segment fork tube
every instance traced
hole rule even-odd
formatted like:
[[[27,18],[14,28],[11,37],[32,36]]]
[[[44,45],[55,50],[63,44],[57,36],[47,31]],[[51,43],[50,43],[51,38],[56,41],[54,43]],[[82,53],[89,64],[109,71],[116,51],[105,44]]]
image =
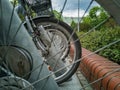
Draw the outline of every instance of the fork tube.
[[[28,31],[30,34],[31,36],[34,31],[32,27],[32,23],[31,25],[30,20],[28,16],[25,16],[26,23],[27,25]]]

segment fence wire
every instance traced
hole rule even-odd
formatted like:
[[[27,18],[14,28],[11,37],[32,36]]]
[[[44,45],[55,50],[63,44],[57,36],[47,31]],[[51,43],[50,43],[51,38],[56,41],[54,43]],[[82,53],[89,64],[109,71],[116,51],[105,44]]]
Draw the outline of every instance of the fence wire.
[[[120,38],[119,40],[117,40],[106,45],[101,48],[100,48],[97,50],[79,59],[69,65],[66,66],[61,68],[58,70],[43,77],[37,80],[30,85],[22,89],[23,90],[27,89],[27,88],[32,86],[45,79],[46,79],[46,83],[48,79],[48,78],[58,72],[76,63],[84,59],[85,58],[95,54],[105,49],[106,48],[111,46],[115,44],[120,42]],[[91,85],[105,78],[111,74],[115,72],[120,71],[120,69],[116,69],[108,73],[104,76],[92,82],[87,85],[86,85],[79,90],[82,90]],[[94,27],[86,33],[81,36],[79,36],[79,38],[73,42],[75,42],[79,40],[79,39],[84,37],[90,33],[95,29],[104,24],[110,17],[109,17],[103,21],[99,24]],[[12,44],[12,43],[17,35],[18,34],[23,22],[22,21],[18,28],[13,38],[8,45],[7,51],[6,52],[2,61],[3,61],[5,57],[9,50],[9,46],[13,45]],[[39,74],[40,74],[43,67],[43,64],[46,64],[43,62],[42,64],[38,65],[35,69],[23,76],[24,77],[30,73],[36,70],[36,69],[41,68]],[[11,15],[11,19],[10,21],[8,33],[7,35],[9,35],[10,30],[11,26],[12,19],[14,18],[13,16],[15,8],[15,4],[13,7],[14,7]],[[85,11],[85,12],[82,17],[80,21],[81,23],[81,21],[90,7],[94,0],[91,0],[91,1],[88,6],[88,7]],[[8,71],[2,67],[0,65],[0,69],[6,72],[10,75],[14,76],[15,77],[9,70],[9,69],[8,70]],[[61,15],[62,14],[66,4],[67,4],[67,0],[65,0],[64,6],[63,7],[61,11]],[[61,49],[61,51],[57,53],[49,58],[50,59],[54,58],[55,56],[61,52],[63,51]],[[1,8],[2,9],[2,0],[0,0]],[[8,66],[8,65],[5,65],[6,67],[7,68],[10,68],[6,66]],[[40,88],[44,88],[45,84],[43,87]],[[2,14],[2,10],[1,10],[1,14]],[[72,38],[73,33],[71,36]],[[3,15],[1,15],[2,18]],[[75,33],[75,31],[72,32]],[[8,40],[7,38],[6,42]],[[61,19],[61,16],[60,17]]]

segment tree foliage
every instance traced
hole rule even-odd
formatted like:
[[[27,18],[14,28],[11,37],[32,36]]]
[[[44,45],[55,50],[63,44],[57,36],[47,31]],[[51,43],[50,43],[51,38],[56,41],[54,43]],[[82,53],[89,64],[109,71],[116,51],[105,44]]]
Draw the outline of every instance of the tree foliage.
[[[94,51],[98,50],[100,48],[104,47],[104,46],[109,44],[110,43],[120,39],[120,27],[118,27],[118,26],[114,19],[112,17],[108,19],[108,21],[98,28],[92,32],[86,35],[85,37],[81,38],[81,42],[82,46],[83,47],[89,50]],[[85,17],[83,19],[81,24],[80,22],[80,28],[81,32],[76,33],[82,35],[88,30],[89,30],[103,21],[109,16],[105,10],[104,12],[104,9],[100,7],[93,7],[89,12],[89,14]],[[119,64],[120,64],[120,42],[107,48],[97,53],[98,54],[103,56]],[[83,31],[85,32],[82,32]]]
[[[103,21],[109,16],[107,13],[102,7],[96,6],[91,9],[90,9],[89,14],[86,17],[84,17],[81,24],[84,24],[86,26],[89,27],[88,29],[94,27]],[[81,30],[86,29],[86,28],[81,28]],[[86,25],[85,24],[86,24]]]
[[[54,16],[59,20],[63,21],[63,17],[60,12],[59,12],[55,10],[53,10]]]
[[[74,30],[77,26],[74,20],[73,19],[70,25]]]
[[[80,30],[83,31],[87,31],[94,27],[109,17],[108,13],[101,7],[100,6],[96,6],[92,8],[91,8],[88,14],[88,15],[83,18],[81,23],[80,24]],[[106,25],[102,26],[103,28],[104,26],[107,27],[107,24],[109,28],[110,24],[114,25],[115,26],[116,25],[115,21],[111,18],[107,23]],[[77,26],[77,22],[76,25],[74,23],[74,27],[75,26]],[[99,27],[98,30],[102,28],[100,27]],[[73,23],[73,22],[74,21],[70,22]]]
[[[116,26],[118,27],[110,28],[104,28],[104,31],[103,29],[98,31],[99,30],[90,33],[88,34],[84,37],[80,39],[82,46],[83,47],[89,50],[94,51],[95,51],[111,43],[120,39],[120,27]],[[98,54],[109,59],[110,60],[111,60],[119,64],[120,64],[120,42],[119,42],[115,44],[109,47],[108,47],[105,49],[97,53]],[[77,34],[80,36],[84,34],[86,32],[78,32]]]

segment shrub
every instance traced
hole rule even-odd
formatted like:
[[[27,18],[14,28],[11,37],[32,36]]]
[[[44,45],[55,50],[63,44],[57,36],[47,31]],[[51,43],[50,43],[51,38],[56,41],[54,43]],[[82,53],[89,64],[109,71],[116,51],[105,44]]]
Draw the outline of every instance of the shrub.
[[[89,34],[88,34],[84,37],[80,39],[81,41],[82,47],[83,47],[89,50],[94,51],[100,48],[101,48],[106,45],[119,39],[120,39],[120,27],[115,27],[114,29],[112,28],[106,28],[105,30],[105,28],[98,31],[94,31]],[[120,64],[120,42],[119,42],[115,44],[109,47],[108,47],[105,49],[99,52],[98,54],[103,56],[109,59],[110,60],[111,60]],[[81,36],[82,35],[87,32],[78,32],[77,34]]]
[[[90,24],[88,23],[80,23],[80,31],[87,31],[91,29],[92,28]]]

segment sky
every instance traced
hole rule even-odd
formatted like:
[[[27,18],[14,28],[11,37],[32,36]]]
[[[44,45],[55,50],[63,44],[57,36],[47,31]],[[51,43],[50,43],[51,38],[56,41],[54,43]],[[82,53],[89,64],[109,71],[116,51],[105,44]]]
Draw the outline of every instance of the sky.
[[[67,2],[65,6],[64,11],[62,15],[65,17],[78,17],[78,0],[67,0]],[[79,0],[80,4],[79,5],[79,17],[82,17],[85,11],[89,4],[90,4],[91,0]],[[52,2],[53,9],[57,10],[59,13],[63,7],[64,3],[66,0],[51,0]],[[95,6],[100,6],[94,1],[91,6],[90,8],[94,7]],[[86,16],[88,13],[87,11]]]
[[[78,17],[78,0],[67,0],[67,1],[63,14],[64,17]],[[79,16],[82,17],[86,9],[91,1],[92,0],[79,0],[80,4],[79,5]],[[58,10],[56,11],[61,11],[61,10],[63,7],[65,0],[52,0],[53,9]],[[94,6],[100,6],[94,1],[91,6],[91,8]],[[86,16],[88,13],[87,11]]]

